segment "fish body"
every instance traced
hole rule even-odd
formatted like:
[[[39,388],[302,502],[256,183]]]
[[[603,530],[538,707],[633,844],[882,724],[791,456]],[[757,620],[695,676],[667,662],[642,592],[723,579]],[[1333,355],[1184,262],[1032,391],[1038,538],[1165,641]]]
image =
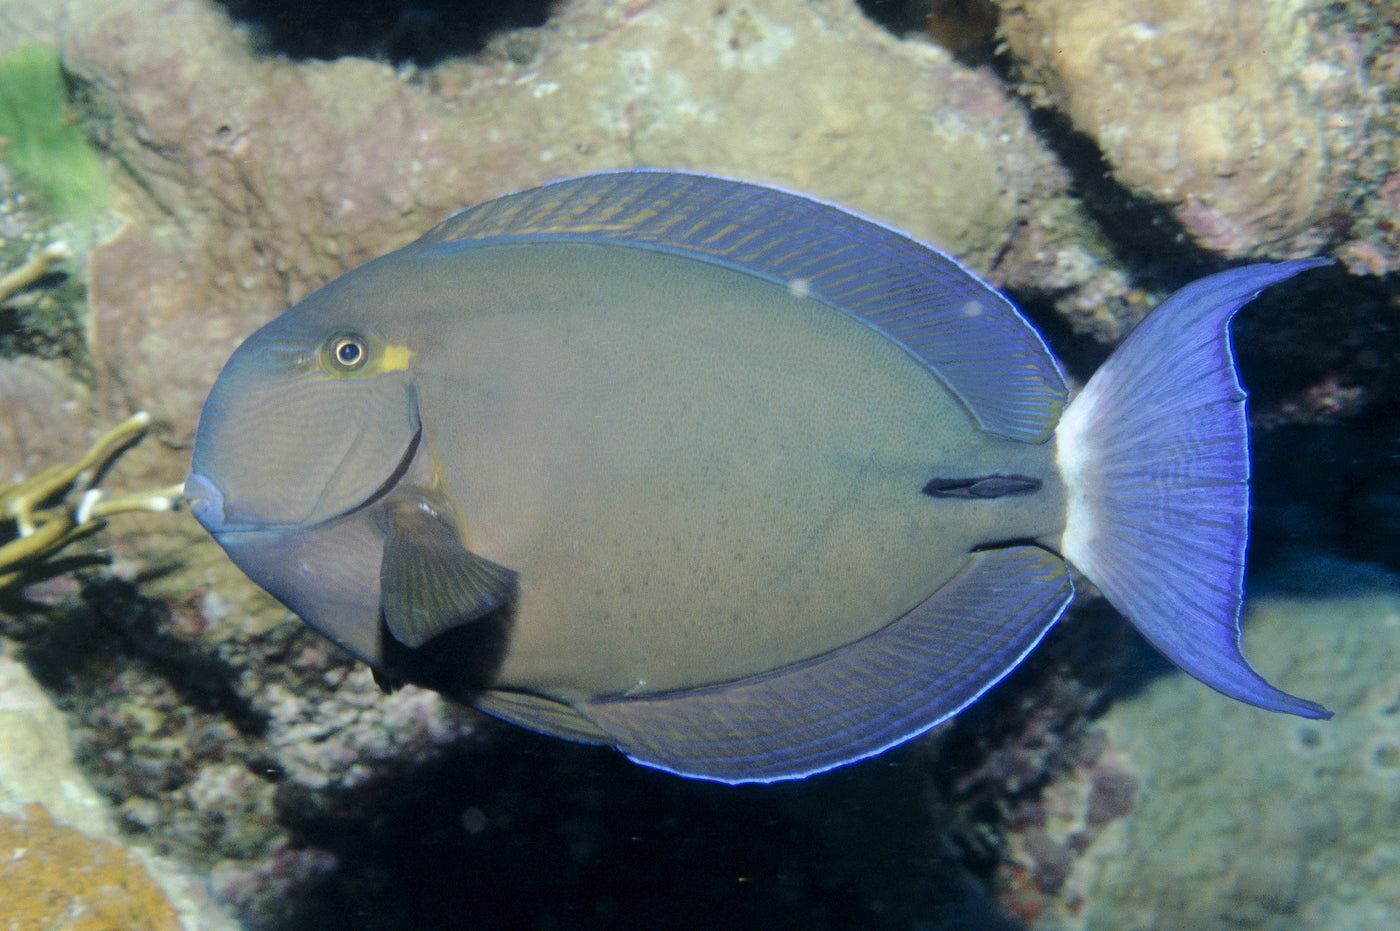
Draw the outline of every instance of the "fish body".
[[[1275,690],[1250,669],[1237,644],[1249,471],[1242,399],[1228,349],[1228,317],[1260,289],[1311,264],[1252,266],[1199,282],[1173,297],[1067,409],[1065,381],[1042,340],[1003,297],[945,255],[835,207],[766,187],[675,172],[619,172],[574,179],[499,199],[455,216],[415,243],[336,279],[251,336],[232,356],[202,411],[187,494],[196,515],[244,571],[319,630],[388,677],[422,682],[538,731],[618,746],[638,761],[686,775],[736,782],[794,778],[864,757],[922,732],[965,706],[1018,664],[1073,597],[1066,560],[1085,571],[1166,654],[1211,686],[1264,707],[1318,717],[1323,709]]]

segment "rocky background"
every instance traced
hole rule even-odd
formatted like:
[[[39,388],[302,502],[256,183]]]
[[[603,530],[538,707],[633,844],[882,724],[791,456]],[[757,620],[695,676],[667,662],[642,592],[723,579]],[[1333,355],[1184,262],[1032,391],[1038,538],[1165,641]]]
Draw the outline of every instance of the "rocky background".
[[[0,273],[60,237],[74,254],[34,286],[0,300],[0,484],[77,456],[103,428],[142,408],[156,424],[102,481],[121,490],[179,482],[202,397],[231,349],[254,328],[337,273],[409,241],[458,208],[557,177],[623,166],[680,167],[770,182],[842,203],[952,252],[1015,297],[1082,378],[1165,292],[1236,260],[1328,254],[1338,262],[1250,305],[1235,327],[1256,433],[1256,530],[1250,578],[1271,589],[1247,630],[1248,650],[1265,674],[1339,712],[1326,726],[1262,718],[1165,669],[1105,607],[1088,597],[1025,667],[947,729],[875,760],[795,785],[724,790],[642,770],[608,752],[531,737],[409,688],[386,698],[358,667],[245,581],[186,514],[124,516],[51,569],[0,593],[0,641],[15,682],[38,683],[62,715],[19,685],[0,694],[0,711],[72,749],[101,817],[79,824],[22,782],[0,775],[0,834],[41,838],[55,823],[83,833],[101,863],[111,836],[139,851],[181,918],[137,901],[150,926],[287,928],[769,926],[901,928],[1380,927],[1400,914],[1395,656],[1400,640],[1391,571],[1400,570],[1397,275],[1400,255],[1400,18],[1391,4],[1361,0],[999,0],[617,0],[313,4],[249,0],[0,0],[0,56],[30,40],[58,46],[68,81],[70,118],[84,127],[108,174],[110,200],[97,219],[58,221],[0,161]],[[32,866],[0,863],[0,891]]]

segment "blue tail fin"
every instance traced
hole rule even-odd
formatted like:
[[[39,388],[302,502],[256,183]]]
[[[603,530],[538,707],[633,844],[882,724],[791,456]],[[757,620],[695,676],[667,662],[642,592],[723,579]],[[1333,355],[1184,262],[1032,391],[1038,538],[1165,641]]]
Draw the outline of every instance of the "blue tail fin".
[[[1069,494],[1069,512],[1061,550],[1151,642],[1182,669],[1223,694],[1262,708],[1314,718],[1331,716],[1323,707],[1277,690],[1254,671],[1241,651],[1239,622],[1247,535],[1249,460],[1244,394],[1236,375],[1228,331],[1230,317],[1266,287],[1322,263],[1318,259],[1242,267],[1196,281],[1170,297],[1138,327],[1067,408],[1058,428],[1058,457]]]

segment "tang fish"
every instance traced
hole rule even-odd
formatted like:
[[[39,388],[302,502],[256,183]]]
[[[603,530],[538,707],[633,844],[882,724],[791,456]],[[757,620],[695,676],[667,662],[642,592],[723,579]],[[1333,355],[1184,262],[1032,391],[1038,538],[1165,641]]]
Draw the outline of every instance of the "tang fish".
[[[537,732],[615,746],[637,762],[687,776],[730,782],[793,779],[865,758],[920,734],[967,706],[1023,660],[1072,600],[1071,563],[1175,664],[1221,693],[1269,710],[1326,718],[1323,707],[1277,690],[1252,669],[1239,647],[1249,468],[1244,402],[1229,343],[1228,320],[1262,289],[1319,263],[1307,260],[1241,267],[1194,282],[1164,301],[1069,403],[1065,378],[1041,337],[1003,296],[947,255],[837,207],[764,186],[675,171],[627,171],[579,177],[493,200],[453,216],[412,244],[338,277],[254,333],[231,356],[202,408],[185,492],[194,514],[243,571],[314,628],[374,668],[381,682],[421,682]]]

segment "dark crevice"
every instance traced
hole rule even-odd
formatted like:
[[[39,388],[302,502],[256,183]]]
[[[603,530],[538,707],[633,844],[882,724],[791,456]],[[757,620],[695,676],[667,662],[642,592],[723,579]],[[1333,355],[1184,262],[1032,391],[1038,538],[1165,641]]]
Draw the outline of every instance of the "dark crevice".
[[[294,59],[331,60],[349,55],[427,68],[447,58],[473,54],[482,50],[493,35],[508,30],[541,26],[546,22],[557,0],[349,0],[331,5],[317,0],[217,0],[235,21],[249,28],[255,46],[264,53],[281,55]]]
[[[1382,567],[1392,573],[1400,573],[1400,421],[1400,403],[1392,399],[1374,404],[1356,417],[1336,423],[1317,425],[1293,424],[1254,434],[1253,522],[1249,555],[1249,580],[1261,588],[1308,594],[1344,593],[1353,581],[1373,582],[1382,574],[1365,572],[1364,566]]]
[[[1009,288],[1005,292],[1018,309],[1031,323],[1048,345],[1067,376],[1074,382],[1083,384],[1106,360],[1114,347],[1099,340],[1091,333],[1076,329],[1068,318],[1060,313],[1055,304],[1055,296],[1041,292]]]
[[[929,40],[945,48],[964,64],[979,65],[991,60],[995,44],[999,13],[992,0],[857,0],[858,6],[866,16],[897,36],[923,35]]]
[[[962,928],[971,931],[1012,931],[1019,926],[1000,916],[985,886],[944,850],[939,840],[941,817],[930,803],[928,774],[912,753],[901,751],[802,782],[736,787],[681,779],[634,765],[614,751],[543,738],[503,726],[489,729],[490,749],[471,748],[383,782],[317,799],[288,783],[277,795],[281,820],[291,828],[295,844],[332,852],[341,868],[285,906],[280,931],[351,926],[362,929],[454,927],[603,929],[608,928],[863,929]]]
[[[1144,288],[1170,290],[1202,276],[1225,268],[1228,264],[1218,254],[1197,246],[1167,205],[1138,197],[1116,179],[1111,165],[1093,138],[1075,129],[1066,116],[1056,111],[1032,107],[1028,113],[1032,128],[1071,176],[1071,189],[1120,262]],[[1009,70],[1009,63],[1001,62],[1002,70]]]
[[[246,735],[259,736],[266,730],[267,718],[235,689],[239,673],[225,661],[201,650],[198,644],[188,644],[165,633],[170,621],[170,610],[161,602],[142,596],[135,585],[116,579],[104,579],[84,586],[82,596],[99,626],[120,632],[127,642],[124,653],[138,657],[154,672],[163,677],[191,707],[225,718]]]
[[[90,668],[108,665],[120,657],[132,657],[147,671],[165,681],[190,707],[224,718],[244,734],[257,737],[266,730],[267,718],[234,688],[239,674],[227,662],[165,632],[170,620],[170,610],[164,603],[145,597],[134,584],[106,576],[84,581],[79,593],[81,605],[37,617],[12,631],[21,646],[21,656],[41,685],[56,697],[85,689]]]

